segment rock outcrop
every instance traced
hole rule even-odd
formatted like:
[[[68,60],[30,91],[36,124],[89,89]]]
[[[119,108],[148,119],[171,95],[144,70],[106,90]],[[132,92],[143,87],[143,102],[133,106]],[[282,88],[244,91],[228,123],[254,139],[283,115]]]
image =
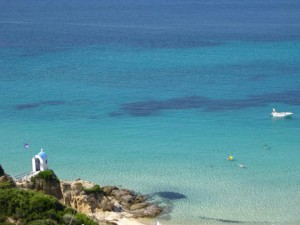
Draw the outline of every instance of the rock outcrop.
[[[93,189],[96,186],[93,183],[79,180],[73,182],[65,181],[61,181],[61,188],[63,195],[63,203],[74,208],[80,212],[87,214],[101,221],[109,220],[109,218],[131,218],[152,217],[156,216],[162,212],[162,208],[158,206],[151,203],[147,202],[147,197],[143,195],[137,195],[132,191],[125,189],[121,189],[117,187],[113,186],[106,186],[97,191],[93,193],[87,193],[85,190]]]
[[[86,214],[97,221],[108,222],[113,222],[123,218],[129,218],[154,217],[158,215],[162,212],[162,208],[147,201],[147,196],[143,195],[138,195],[133,191],[112,186],[107,186],[100,188],[100,186],[91,182],[84,181],[79,178],[74,181],[59,181],[53,171],[49,170],[41,172],[35,176],[29,181],[24,181],[16,184],[21,188],[37,190],[56,197],[64,204],[77,210],[78,212]]]
[[[31,180],[21,182],[17,182],[17,185],[22,188],[35,190],[44,192],[46,194],[51,195],[55,197],[59,200],[63,198],[63,197],[60,185],[60,181],[52,170],[46,170],[48,171],[43,171],[31,178]]]

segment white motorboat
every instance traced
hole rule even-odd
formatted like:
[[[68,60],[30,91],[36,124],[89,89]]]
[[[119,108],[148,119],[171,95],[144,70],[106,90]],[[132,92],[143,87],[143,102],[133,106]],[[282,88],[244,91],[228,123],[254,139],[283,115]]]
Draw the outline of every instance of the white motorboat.
[[[273,110],[271,114],[271,116],[278,118],[281,118],[290,117],[294,114],[291,112],[276,112],[276,111],[273,107]]]

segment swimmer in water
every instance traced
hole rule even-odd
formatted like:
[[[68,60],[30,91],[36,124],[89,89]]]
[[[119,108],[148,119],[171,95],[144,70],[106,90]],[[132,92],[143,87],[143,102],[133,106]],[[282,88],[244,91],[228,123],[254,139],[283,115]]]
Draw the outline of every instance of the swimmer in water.
[[[240,168],[246,168],[246,165],[240,164],[238,164]]]

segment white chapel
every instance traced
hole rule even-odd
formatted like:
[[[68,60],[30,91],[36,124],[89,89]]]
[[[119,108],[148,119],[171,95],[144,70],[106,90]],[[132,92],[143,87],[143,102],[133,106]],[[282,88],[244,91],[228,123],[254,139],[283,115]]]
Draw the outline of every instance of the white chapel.
[[[36,155],[32,158],[32,172],[34,173],[42,171],[48,170],[48,157],[47,155],[43,150],[42,148],[41,151]]]

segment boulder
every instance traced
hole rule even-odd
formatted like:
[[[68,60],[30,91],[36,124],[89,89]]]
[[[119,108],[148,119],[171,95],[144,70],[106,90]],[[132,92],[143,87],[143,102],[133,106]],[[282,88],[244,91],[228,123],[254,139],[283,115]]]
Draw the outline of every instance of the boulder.
[[[149,206],[145,209],[144,213],[144,217],[154,217],[158,215],[162,212],[162,208],[156,205],[153,205],[153,204]]]
[[[143,203],[137,203],[130,206],[130,210],[135,210],[143,208],[145,208],[150,204],[146,202],[141,202]]]
[[[98,207],[100,208],[104,211],[113,211],[114,205],[115,204],[111,201],[105,196],[104,196],[101,201]]]
[[[30,185],[31,189],[38,190],[36,191],[41,191],[45,192],[45,193],[53,196],[60,200],[60,199],[64,198],[63,197],[60,185],[60,181],[52,170],[45,170],[47,171],[42,171],[38,173],[38,174],[31,178],[31,181]]]
[[[133,195],[135,194],[131,191],[126,189],[116,189],[118,190],[114,190],[111,192],[111,196],[114,196],[116,199],[121,201],[121,197],[129,195]]]
[[[120,204],[122,204],[122,205],[127,207],[135,202],[136,197],[131,195],[126,195],[121,197],[120,198]]]
[[[134,203],[140,203],[145,201],[149,198],[145,195],[139,195],[135,197]]]
[[[71,191],[71,184],[69,183],[61,182],[61,186],[62,192],[66,192]]]
[[[102,189],[105,195],[111,195],[111,192],[114,190],[119,190],[119,188],[115,186],[104,186]]]
[[[112,221],[108,215],[113,215],[114,218],[130,218],[153,217],[157,216],[163,209],[158,206],[156,206],[147,202],[147,195],[136,195],[133,191],[125,189],[120,189],[114,186],[106,186],[101,188],[101,192],[97,193],[91,193],[84,191],[87,188],[91,188],[95,186],[95,183],[88,182],[81,180],[76,181],[70,182],[65,181],[61,183],[61,185],[63,192],[63,198],[65,204],[74,208],[79,212],[87,214],[90,216],[94,216],[102,220],[107,220]]]

